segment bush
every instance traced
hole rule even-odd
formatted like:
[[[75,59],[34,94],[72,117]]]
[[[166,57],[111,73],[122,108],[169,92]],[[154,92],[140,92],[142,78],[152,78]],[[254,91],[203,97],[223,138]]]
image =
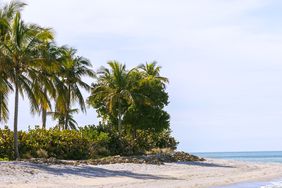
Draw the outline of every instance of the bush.
[[[136,133],[132,134],[127,132],[117,133],[119,132],[114,131],[106,126],[99,126],[94,129],[98,130],[109,133],[108,134],[108,138],[107,147],[111,155],[134,155],[145,154],[147,150],[148,151],[152,150],[154,148],[170,148],[171,150],[175,150],[177,146],[178,142],[170,135],[172,131],[168,130],[164,130],[160,132],[154,131],[153,129],[149,130],[136,130]]]
[[[19,132],[19,150],[22,157],[26,157],[30,156],[35,157],[54,157],[60,159],[84,159],[88,158],[89,140],[86,138],[79,132],[71,130],[65,130],[61,131],[57,129],[43,130],[45,129],[34,129],[27,132]]]
[[[89,147],[89,158],[95,158],[100,157],[107,156],[111,154],[109,150],[108,149],[108,145],[110,138],[109,139],[109,134],[98,129],[96,128],[98,127],[88,125],[84,127],[79,130],[83,136],[87,138],[90,144]]]
[[[144,131],[138,130],[135,135],[124,132],[122,133],[118,133],[104,126],[95,126],[86,126],[78,130],[60,130],[55,128],[47,130],[38,128],[27,131],[19,131],[19,150],[21,158],[44,158],[53,157],[59,159],[66,159],[77,160],[103,157],[113,155],[132,155],[143,154],[155,148],[168,148],[175,149],[177,144],[174,138],[170,136],[170,131],[164,131],[156,133],[151,130]],[[14,154],[13,149],[13,132],[7,128],[0,129],[0,158],[9,159],[13,159]]]
[[[5,158],[12,159],[14,155],[13,144],[13,132],[11,131],[6,127],[4,129],[0,129],[0,158]]]

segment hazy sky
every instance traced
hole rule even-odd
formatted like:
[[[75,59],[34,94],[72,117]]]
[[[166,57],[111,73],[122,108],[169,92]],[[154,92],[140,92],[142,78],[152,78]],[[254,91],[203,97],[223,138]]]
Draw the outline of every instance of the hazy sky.
[[[170,79],[168,90],[170,97],[170,103],[167,109],[171,115],[171,125],[174,135],[180,142],[179,149],[189,151],[235,151],[266,150],[282,150],[282,11],[282,1],[276,0],[152,0],[27,0],[28,6],[22,14],[26,21],[35,23],[54,28],[58,44],[68,44],[78,49],[80,54],[90,59],[95,69],[105,64],[110,60],[117,60],[126,64],[129,68],[139,64],[156,60],[163,67],[162,74]],[[28,103],[21,100],[19,122],[21,129],[26,129],[27,125],[40,124],[40,118],[31,116],[29,112]],[[78,123],[82,125],[98,122],[94,110],[89,110],[87,115],[79,114],[77,118]],[[13,100],[10,100],[10,111],[13,112]]]

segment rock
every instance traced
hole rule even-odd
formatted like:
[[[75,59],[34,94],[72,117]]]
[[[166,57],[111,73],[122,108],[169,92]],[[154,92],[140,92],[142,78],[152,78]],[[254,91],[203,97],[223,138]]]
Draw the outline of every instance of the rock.
[[[148,164],[161,165],[165,163],[178,162],[200,161],[204,161],[205,159],[183,152],[171,152],[169,153],[160,153],[148,155],[134,156],[121,156],[119,155],[106,157],[97,159],[83,160],[61,160],[54,158],[34,158],[26,160],[25,161],[36,163],[45,164],[58,164],[71,165],[75,166],[83,164],[96,165],[112,164],[121,163],[129,163],[144,164]]]

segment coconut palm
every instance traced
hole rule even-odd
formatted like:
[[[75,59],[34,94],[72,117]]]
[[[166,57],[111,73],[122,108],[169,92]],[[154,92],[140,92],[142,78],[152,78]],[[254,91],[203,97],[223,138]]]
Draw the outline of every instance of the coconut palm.
[[[0,122],[7,122],[9,116],[8,103],[8,95],[13,89],[12,84],[8,81],[9,75],[6,73],[10,72],[8,71],[9,67],[7,66],[7,62],[0,54]]]
[[[0,122],[7,122],[8,118],[9,118],[8,99],[8,95],[13,89],[12,85],[9,81],[9,77],[11,70],[10,63],[9,59],[4,56],[5,55],[0,52]]]
[[[26,93],[30,101],[30,103],[33,107],[33,109],[38,109],[38,105],[32,89],[33,82],[32,82],[31,78],[33,74],[34,67],[35,67],[37,62],[38,56],[39,45],[44,41],[53,39],[53,33],[48,29],[44,29],[36,25],[32,24],[25,24],[21,18],[20,12],[17,12],[13,19],[12,19],[8,30],[4,42],[0,44],[0,49],[4,57],[8,58],[11,66],[12,70],[9,80],[14,84],[15,96],[14,123],[14,139],[15,157],[19,159],[18,142],[18,119],[19,97],[20,93],[23,97],[23,93]]]
[[[5,122],[7,121],[9,116],[8,103],[8,93],[13,90],[12,86],[8,79],[9,78],[10,64],[9,60],[0,50],[0,122],[4,121]],[[15,16],[17,12],[21,11],[22,9],[26,4],[18,1],[11,1],[10,3],[5,5],[2,7],[0,7],[0,42],[3,43],[8,36],[8,32],[10,25],[10,23]]]
[[[68,128],[72,129],[76,129],[78,125],[74,118],[73,119],[73,114],[76,113],[80,112],[79,111],[78,109],[71,109],[65,114],[66,113],[56,112],[47,112],[47,114],[52,116],[55,120],[58,120],[58,124],[55,126],[62,130],[65,129],[65,121],[66,119],[65,117],[67,114],[68,118]]]
[[[126,70],[126,66],[116,61],[111,61],[107,63],[110,67],[110,69],[103,67],[96,73],[99,75],[97,83],[92,85],[91,95],[88,100],[90,105],[95,106],[97,99],[105,102],[106,113],[105,114],[109,113],[116,117],[118,126],[119,133],[122,127],[122,120],[126,111],[130,105],[134,105],[139,94],[133,92],[132,89],[133,84],[132,83],[133,79],[130,78],[135,69],[128,71]]]
[[[42,117],[42,128],[46,129],[47,111],[51,111],[51,99],[55,99],[56,97],[56,91],[55,80],[58,79],[58,74],[60,70],[60,51],[56,45],[52,42],[46,42],[48,43],[43,43],[40,50],[39,49],[40,56],[36,59],[37,63],[38,64],[34,67],[33,74],[34,79],[35,77],[33,84],[34,84],[33,91],[37,100],[37,102],[39,105],[39,111],[35,111],[37,110],[32,108],[33,112],[38,112]]]
[[[151,63],[142,64],[137,67],[142,70],[149,79],[151,78],[158,79],[160,81],[164,84],[169,82],[168,78],[160,76],[160,71],[161,67],[159,66],[157,66],[157,62],[155,61]]]
[[[85,101],[80,89],[81,88],[85,89],[86,91],[90,91],[90,86],[81,79],[84,77],[94,77],[95,75],[93,70],[91,70],[92,65],[89,60],[83,57],[76,55],[77,51],[75,49],[66,47],[61,47],[62,57],[62,65],[59,74],[61,80],[57,80],[57,88],[58,96],[56,102],[56,112],[65,115],[64,120],[65,126],[64,124],[64,129],[73,128],[69,117],[72,117],[68,114],[72,112],[71,107],[76,101],[79,104],[81,111],[85,113],[86,111]]]
[[[7,35],[10,25],[11,21],[14,19],[15,15],[23,9],[26,4],[19,1],[11,1],[10,3],[6,4],[2,7],[0,7],[0,39],[3,43],[4,38],[9,36],[7,36]]]

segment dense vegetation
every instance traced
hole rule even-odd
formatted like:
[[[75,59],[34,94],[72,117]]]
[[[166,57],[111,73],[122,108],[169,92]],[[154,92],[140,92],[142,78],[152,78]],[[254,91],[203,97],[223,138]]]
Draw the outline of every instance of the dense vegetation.
[[[77,50],[67,46],[57,46],[52,29],[33,24],[26,23],[21,17],[21,11],[26,4],[16,1],[12,1],[0,8],[0,121],[6,123],[9,117],[8,101],[10,93],[14,93],[15,100],[14,109],[14,131],[5,128],[0,130],[0,158],[40,157],[45,156],[67,159],[85,159],[99,156],[119,154],[128,155],[142,153],[156,147],[168,147],[175,148],[177,143],[170,135],[169,114],[163,109],[168,103],[168,94],[165,89],[168,79],[160,75],[160,67],[154,62],[138,66],[128,71],[125,65],[115,61],[108,62],[109,68],[102,67],[95,73],[90,62],[87,58],[77,55]],[[42,118],[42,124],[39,128],[25,132],[18,130],[19,96],[27,96],[33,114],[39,114]],[[87,126],[80,129],[72,115],[79,111],[86,112],[87,105],[95,109],[101,121],[98,126]],[[58,123],[52,129],[46,130],[46,120],[48,115],[52,116]],[[83,98],[82,89],[91,93],[87,99]],[[83,80],[87,77],[93,79],[93,84],[89,85]],[[78,105],[79,109],[74,107]]]
[[[102,126],[94,127],[96,126],[86,126],[77,130],[61,130],[57,128],[53,128],[48,130],[39,128],[27,131],[19,131],[19,152],[21,158],[44,158],[53,157],[59,159],[90,159],[113,155],[133,155],[142,154],[154,148],[170,148],[175,149],[177,143],[175,142],[174,138],[170,136],[170,132],[164,130],[162,134],[156,133],[149,130],[145,131],[138,131],[140,136],[133,140],[129,135],[125,134],[120,135],[119,133],[110,130]],[[13,159],[13,132],[5,127],[4,129],[0,129],[0,158]]]

